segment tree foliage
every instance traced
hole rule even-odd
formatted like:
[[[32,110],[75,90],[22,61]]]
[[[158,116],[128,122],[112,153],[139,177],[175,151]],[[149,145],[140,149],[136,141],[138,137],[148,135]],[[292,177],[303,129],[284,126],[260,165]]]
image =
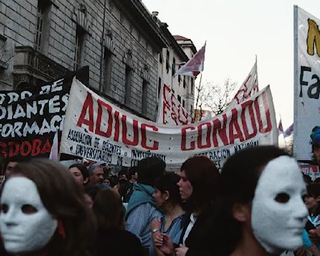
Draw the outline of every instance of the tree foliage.
[[[215,116],[225,111],[229,104],[233,98],[235,93],[234,93],[237,83],[233,82],[232,83],[230,79],[226,79],[223,85],[218,85],[211,83],[207,83],[203,85],[199,84],[196,89],[197,93],[196,102],[196,109],[199,109],[201,111],[204,109],[209,109]]]

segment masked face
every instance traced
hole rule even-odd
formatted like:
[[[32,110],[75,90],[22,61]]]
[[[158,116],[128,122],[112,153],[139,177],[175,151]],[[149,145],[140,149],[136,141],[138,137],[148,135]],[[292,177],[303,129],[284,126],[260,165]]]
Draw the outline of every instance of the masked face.
[[[10,253],[32,252],[42,249],[49,241],[53,235],[57,227],[57,220],[55,220],[45,208],[41,200],[36,186],[34,182],[24,177],[11,177],[5,184],[1,198],[1,205],[0,224],[1,234],[5,249]]]
[[[252,212],[251,219],[252,227],[255,237],[265,249],[269,253],[279,254],[286,250],[295,250],[302,245],[302,232],[306,223],[308,212],[306,206],[303,201],[303,198],[306,194],[306,189],[300,169],[295,160],[287,156],[280,156],[267,164],[258,181],[252,205]]]

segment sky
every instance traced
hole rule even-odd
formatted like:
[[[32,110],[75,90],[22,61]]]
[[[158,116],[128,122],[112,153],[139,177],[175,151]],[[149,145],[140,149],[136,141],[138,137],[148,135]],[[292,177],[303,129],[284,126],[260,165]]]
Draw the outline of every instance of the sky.
[[[320,19],[320,0],[314,0],[200,0],[142,0],[149,11],[159,11],[158,17],[162,22],[166,22],[172,35],[180,35],[191,39],[198,50],[207,42],[204,68],[202,82],[222,85],[227,78],[236,83],[238,89],[250,71],[255,61],[255,56],[257,55],[259,87],[261,89],[270,84],[277,119],[278,123],[281,117],[284,129],[290,126],[293,121],[293,89],[294,77],[293,72],[294,68],[293,59],[293,6],[296,5]]]

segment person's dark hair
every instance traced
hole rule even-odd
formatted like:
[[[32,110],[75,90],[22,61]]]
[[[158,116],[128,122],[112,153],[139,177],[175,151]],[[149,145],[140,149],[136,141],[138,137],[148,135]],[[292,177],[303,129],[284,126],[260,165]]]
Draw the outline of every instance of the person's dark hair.
[[[74,167],[78,169],[82,174],[84,179],[88,178],[88,181],[86,183],[90,182],[89,181],[90,176],[89,175],[89,171],[85,165],[78,163],[74,164],[72,164],[68,169],[74,168]]]
[[[137,174],[138,167],[136,166],[134,166],[130,168],[128,172],[128,179],[131,179],[133,175],[135,175],[136,172]]]
[[[94,201],[95,198],[98,193],[101,189],[100,186],[96,185],[89,185],[91,184],[84,186],[84,192],[90,196],[93,201]]]
[[[109,178],[110,184],[110,185],[112,188],[118,184],[119,184],[119,180],[118,176],[114,175],[113,175]]]
[[[127,169],[123,168],[118,172],[118,177],[122,176],[123,175],[127,176],[125,177],[128,178],[128,173]]]
[[[161,159],[155,156],[151,157],[145,158],[139,161],[137,169],[138,177],[138,182],[145,185],[154,186],[155,180],[161,176],[165,171],[166,166],[165,162]]]
[[[219,197],[221,209],[218,219],[219,219],[219,223],[223,224],[221,228],[222,237],[225,235],[228,239],[228,243],[226,246],[222,240],[219,244],[226,250],[226,255],[230,255],[242,237],[241,223],[234,219],[232,212],[233,206],[237,203],[245,204],[250,203],[253,199],[258,180],[265,166],[271,161],[281,156],[289,156],[284,150],[274,146],[258,146],[246,148],[237,152],[229,158],[224,165],[221,172],[220,189],[220,195]]]
[[[162,194],[166,191],[168,191],[170,196],[168,200],[172,205],[178,205],[176,204],[182,205],[182,201],[179,190],[179,186],[176,184],[180,181],[180,176],[175,173],[171,172],[166,173],[156,180],[155,185],[154,187],[160,191]]]
[[[303,174],[303,179],[306,184],[309,185],[312,183],[312,180],[310,176],[306,174]]]
[[[320,196],[320,184],[318,183],[313,183],[307,186],[307,190],[308,196],[316,198]],[[320,213],[320,203],[318,203],[318,206],[315,212],[314,213],[314,214],[319,215]]]
[[[193,188],[192,194],[185,203],[185,209],[192,212],[202,210],[207,206],[210,201],[216,198],[217,194],[220,175],[219,171],[216,166],[208,157],[204,156],[195,156],[186,160],[182,165],[180,170],[185,172],[187,178],[191,184]]]
[[[83,189],[68,172],[66,168],[59,163],[48,159],[33,159],[27,162],[22,162],[15,166],[12,171],[12,175],[21,175],[33,181],[36,186],[43,204],[50,214],[63,223],[65,234],[65,238],[62,237],[57,230],[45,248],[49,256],[54,256],[58,255],[67,256],[76,256],[83,255],[85,251],[92,241],[92,237],[94,233],[95,223],[92,213],[85,203]],[[4,182],[2,189],[6,186]]]
[[[16,162],[18,163],[23,161],[24,163],[25,161],[30,160],[29,158],[25,158],[25,160],[21,160],[23,159],[20,157],[10,157],[8,158],[4,158],[3,163],[2,174],[5,174],[5,172],[9,163],[12,162]]]
[[[120,229],[124,229],[125,225],[124,218],[125,213],[125,209],[120,198],[119,194],[118,194],[112,190],[101,189],[95,198],[92,210],[96,216],[97,222],[98,227],[102,229],[115,228]]]

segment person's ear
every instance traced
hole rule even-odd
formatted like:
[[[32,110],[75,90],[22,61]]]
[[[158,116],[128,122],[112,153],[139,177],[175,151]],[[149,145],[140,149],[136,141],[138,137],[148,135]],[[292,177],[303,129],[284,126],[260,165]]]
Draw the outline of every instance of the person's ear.
[[[317,196],[316,199],[317,202],[320,202],[320,196]]]
[[[240,222],[245,222],[249,220],[250,220],[251,214],[251,208],[249,204],[236,203],[233,207],[232,210],[232,214],[235,219]]]
[[[166,202],[170,197],[170,194],[168,190],[165,190],[163,194],[163,197]]]
[[[84,185],[88,183],[89,181],[89,177],[88,177],[84,179],[83,182]]]

